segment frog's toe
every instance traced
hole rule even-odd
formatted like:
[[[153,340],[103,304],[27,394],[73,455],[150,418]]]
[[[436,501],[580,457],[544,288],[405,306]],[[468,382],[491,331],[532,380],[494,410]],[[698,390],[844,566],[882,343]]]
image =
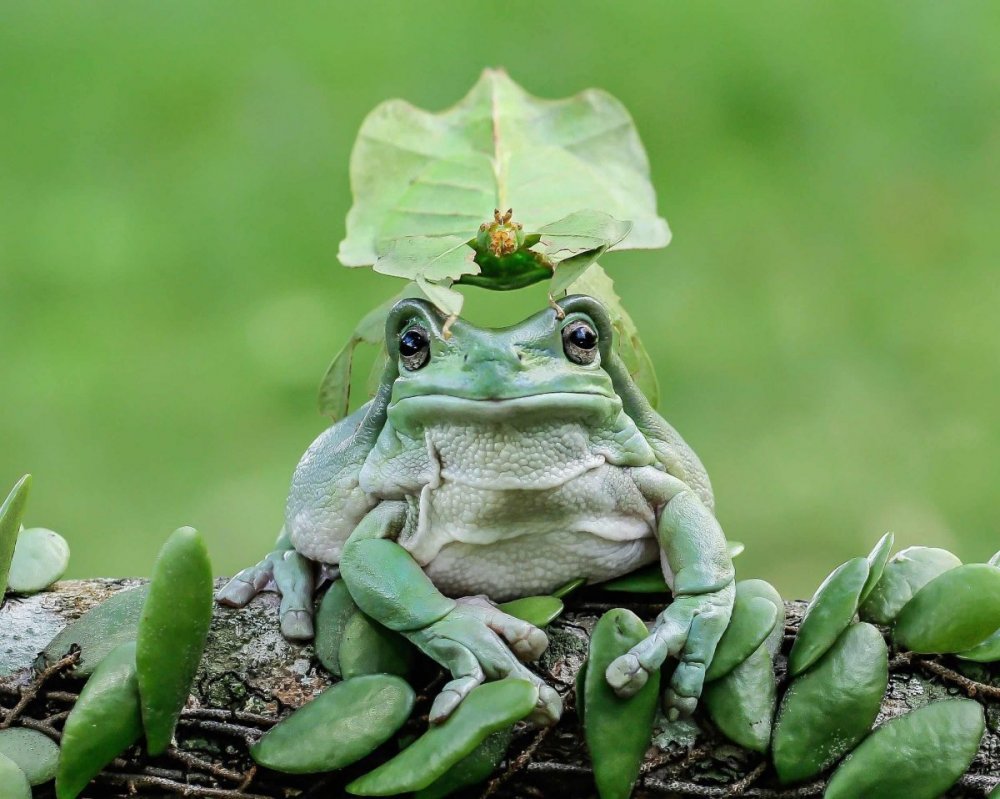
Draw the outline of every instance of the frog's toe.
[[[312,616],[307,610],[290,610],[282,614],[280,624],[281,632],[286,639],[299,641],[312,639],[314,635],[314,628]]]
[[[254,597],[262,591],[267,590],[273,583],[273,568],[269,561],[265,560],[240,572],[225,584],[216,594],[216,601],[221,604],[232,607],[241,608],[248,604]]]
[[[541,682],[539,686],[539,698],[535,709],[529,718],[530,721],[538,726],[546,727],[555,725],[561,717],[563,709],[562,697],[551,687]]]
[[[510,646],[515,655],[522,661],[534,661],[541,657],[547,648],[549,643],[547,635],[541,630],[528,624],[527,629],[522,631],[511,631],[511,633],[501,633]]]
[[[697,697],[685,696],[671,688],[664,691],[663,702],[664,710],[669,720],[675,721],[681,718],[688,718],[693,714],[697,706],[698,701]]]
[[[464,598],[458,601],[472,607],[478,608],[486,625],[491,630],[505,640],[514,654],[522,661],[535,661],[547,650],[549,641],[545,632],[531,624],[506,613],[484,597],[477,596]]]
[[[448,718],[466,696],[483,681],[473,676],[466,676],[448,682],[433,702],[429,714],[429,723],[434,724],[440,723]]]
[[[631,697],[641,689],[648,681],[649,673],[640,662],[638,657],[631,651],[613,660],[608,667],[605,674],[607,682],[618,695],[624,698]]]

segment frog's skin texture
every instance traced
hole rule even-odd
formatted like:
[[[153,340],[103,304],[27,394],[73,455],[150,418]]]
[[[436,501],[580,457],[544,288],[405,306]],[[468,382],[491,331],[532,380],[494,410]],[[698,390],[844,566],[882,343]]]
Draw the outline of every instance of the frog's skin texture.
[[[304,455],[294,475],[283,530],[274,553],[237,576],[219,593],[220,602],[241,606],[266,587],[282,592],[281,625],[288,638],[312,637],[313,560],[344,579],[355,602],[369,617],[402,634],[454,675],[432,705],[431,721],[443,721],[476,684],[511,674],[539,684],[538,722],[554,722],[561,712],[560,697],[522,664],[539,657],[549,643],[543,631],[499,611],[493,603],[550,591],[581,576],[594,583],[614,578],[659,558],[675,598],[656,621],[649,637],[610,665],[605,676],[620,696],[633,695],[668,656],[679,659],[665,701],[676,713],[691,713],[701,692],[705,671],[732,614],[734,573],[721,528],[714,517],[710,482],[697,456],[646,401],[612,347],[613,330],[604,307],[591,297],[573,296],[515,326],[499,330],[480,329],[458,319],[447,333],[444,318],[430,304],[409,298],[396,304],[386,322],[389,365],[371,402],[323,433]]]

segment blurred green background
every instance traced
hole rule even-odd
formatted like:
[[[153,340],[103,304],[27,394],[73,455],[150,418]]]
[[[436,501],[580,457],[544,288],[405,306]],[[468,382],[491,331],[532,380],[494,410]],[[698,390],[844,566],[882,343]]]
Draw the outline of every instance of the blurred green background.
[[[664,394],[661,409],[702,455],[714,479],[723,527],[748,545],[739,570],[774,581],[786,595],[808,596],[828,570],[893,528],[898,544],[944,545],[968,560],[983,560],[1000,546],[1000,273],[1000,5],[981,3],[695,3],[517,2],[478,4],[425,0],[419,3],[3,3],[0,7],[0,485],[30,470],[37,477],[27,522],[60,530],[73,545],[72,576],[147,574],[160,541],[180,523],[205,530],[218,574],[229,573],[264,554],[280,525],[288,478],[301,452],[325,424],[316,411],[316,387],[328,361],[362,313],[397,290],[395,280],[340,267],[334,258],[350,199],[347,170],[352,140],[366,112],[396,95],[436,111],[459,100],[486,65],[505,66],[530,92],[560,98],[592,85],[608,89],[630,108],[649,152],[661,206],[676,235],[666,251],[615,254],[604,259],[656,362]],[[542,292],[487,295],[470,288],[467,310],[477,322],[511,323],[541,307]]]

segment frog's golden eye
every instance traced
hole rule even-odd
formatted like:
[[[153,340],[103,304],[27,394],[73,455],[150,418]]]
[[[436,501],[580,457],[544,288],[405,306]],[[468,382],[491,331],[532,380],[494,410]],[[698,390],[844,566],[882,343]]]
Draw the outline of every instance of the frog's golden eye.
[[[411,326],[401,334],[398,347],[401,360],[404,368],[410,371],[416,371],[426,365],[430,358],[429,339],[427,332],[421,326]]]
[[[569,360],[582,365],[588,365],[594,363],[598,354],[598,333],[591,323],[582,319],[573,320],[563,328],[562,334],[564,351]]]

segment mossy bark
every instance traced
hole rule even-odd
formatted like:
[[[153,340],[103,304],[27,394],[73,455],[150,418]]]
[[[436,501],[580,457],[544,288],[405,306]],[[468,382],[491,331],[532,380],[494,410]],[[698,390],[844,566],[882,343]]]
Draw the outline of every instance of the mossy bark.
[[[363,770],[352,768],[336,774],[311,777],[290,777],[254,768],[246,748],[273,723],[314,697],[331,683],[310,647],[286,642],[277,629],[277,597],[266,593],[240,611],[217,606],[205,655],[177,733],[177,745],[160,758],[148,759],[137,748],[114,762],[85,795],[89,797],[164,796],[212,796],[227,799],[298,796],[319,798],[346,796],[341,787]],[[584,661],[591,629],[603,612],[612,607],[627,607],[649,621],[660,606],[641,597],[584,591],[567,599],[567,612],[549,628],[551,646],[537,666],[539,673],[565,696],[567,711],[558,727],[544,732],[520,726],[496,779],[462,796],[527,797],[594,796],[593,781],[579,723],[573,708],[575,675]],[[33,727],[56,737],[80,684],[61,673],[52,673],[40,684],[38,654],[62,627],[113,593],[140,583],[136,580],[63,581],[45,593],[23,598],[9,597],[0,614],[0,725],[20,703],[13,725]],[[725,742],[700,714],[692,721],[670,723],[660,714],[635,797],[821,797],[824,781],[780,789],[762,757]],[[987,707],[988,732],[971,771],[948,797],[984,797],[1000,778],[1000,670],[948,659],[926,661],[904,655],[893,658],[889,686],[877,724],[942,697],[972,694]],[[422,715],[441,682],[436,668],[427,663],[415,683],[422,697],[411,730],[419,733]],[[788,602],[789,636],[802,618],[803,602]],[[784,680],[785,655],[778,656],[778,679]],[[375,756],[391,756],[391,744]]]

